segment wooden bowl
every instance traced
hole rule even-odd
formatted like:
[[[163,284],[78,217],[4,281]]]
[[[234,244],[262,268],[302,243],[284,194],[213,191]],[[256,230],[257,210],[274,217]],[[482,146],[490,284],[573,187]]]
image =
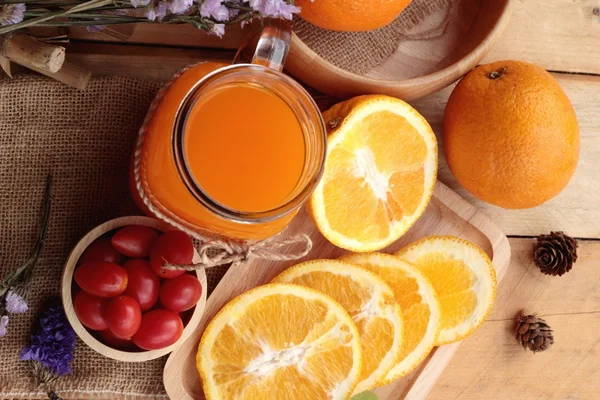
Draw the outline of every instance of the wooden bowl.
[[[96,239],[109,232],[128,225],[144,225],[163,232],[175,229],[164,222],[154,218],[134,216],[113,219],[98,226],[85,235],[77,244],[71,252],[66,262],[62,280],[62,302],[69,322],[78,336],[91,348],[102,355],[116,360],[130,362],[140,362],[155,359],[170,353],[188,338],[196,328],[203,314],[207,298],[206,289],[207,280],[204,270],[198,270],[197,275],[202,285],[202,296],[195,308],[191,317],[184,329],[182,335],[178,341],[172,345],[162,349],[146,351],[122,351],[110,347],[97,340],[81,323],[74,312],[72,293],[73,274],[79,259],[84,250]]]
[[[286,64],[286,69],[297,78],[312,87],[332,96],[349,97],[364,94],[385,94],[408,100],[413,100],[435,92],[456,81],[480,62],[505,27],[509,17],[512,0],[454,0],[459,2],[448,23],[439,36],[424,40],[411,39],[403,41],[392,55],[363,75],[358,75],[336,66],[326,60],[313,51],[294,33],[291,48]],[[442,18],[439,14],[448,10],[442,10],[426,19],[410,31],[425,31],[439,25]]]

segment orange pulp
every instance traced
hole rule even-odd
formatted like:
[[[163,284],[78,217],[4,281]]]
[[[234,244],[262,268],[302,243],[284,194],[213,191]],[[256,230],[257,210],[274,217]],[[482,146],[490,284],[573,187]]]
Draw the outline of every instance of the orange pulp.
[[[216,202],[232,210],[247,212],[263,212],[275,209],[286,203],[301,178],[305,159],[305,147],[302,129],[293,111],[285,101],[271,91],[252,83],[233,83],[223,85],[201,95],[189,112],[184,134],[184,148],[189,170],[201,189]]]
[[[184,151],[191,174],[205,193],[223,206],[239,211],[250,212],[266,211],[282,205],[300,179],[304,165],[305,145],[300,125],[292,111],[283,100],[264,87],[245,85],[225,86],[205,94],[208,99],[199,101],[191,109],[184,134]],[[193,230],[205,229],[228,236],[245,239],[262,239],[278,233],[292,220],[294,212],[269,222],[246,224],[220,217],[200,203],[186,187],[177,168],[172,145],[174,124],[179,107],[195,84],[206,75],[227,64],[207,62],[191,67],[170,83],[149,114],[139,150],[139,178],[142,193],[152,207],[145,205],[136,186],[133,167],[131,173],[131,189],[138,206],[149,215],[163,214]]]

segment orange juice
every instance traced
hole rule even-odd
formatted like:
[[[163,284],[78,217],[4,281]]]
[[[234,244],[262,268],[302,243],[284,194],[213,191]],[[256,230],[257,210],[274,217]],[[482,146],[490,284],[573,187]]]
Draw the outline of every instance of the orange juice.
[[[245,212],[262,212],[272,210],[284,204],[299,182],[305,162],[305,151],[304,136],[296,115],[284,100],[267,89],[255,84],[234,83],[217,88],[199,98],[188,113],[184,135],[184,150],[189,170],[199,187],[216,202],[230,209]]]
[[[317,184],[322,172],[326,149],[326,132],[319,110],[303,88],[287,76],[262,66],[247,64],[228,66],[218,63],[203,63],[189,68],[169,83],[158,95],[148,115],[137,142],[131,172],[131,187],[134,199],[146,213],[206,236],[207,231],[239,239],[263,239],[280,232],[290,221]]]

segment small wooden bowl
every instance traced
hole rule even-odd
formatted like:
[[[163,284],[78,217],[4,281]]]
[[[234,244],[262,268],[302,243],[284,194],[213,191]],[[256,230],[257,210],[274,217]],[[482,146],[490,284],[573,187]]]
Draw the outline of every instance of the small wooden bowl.
[[[75,313],[73,305],[72,292],[73,275],[78,261],[84,250],[95,240],[105,234],[118,228],[130,225],[144,225],[163,232],[175,229],[164,222],[154,218],[134,216],[113,219],[98,226],[85,235],[77,244],[71,252],[66,262],[62,280],[62,302],[69,322],[78,336],[91,348],[97,352],[112,359],[129,362],[142,362],[158,358],[170,353],[190,336],[200,321],[204,311],[207,296],[206,291],[206,275],[204,270],[198,270],[197,275],[202,285],[202,297],[196,306],[190,319],[184,329],[182,335],[178,341],[172,345],[162,349],[147,351],[122,351],[109,347],[98,340],[82,325]]]
[[[294,33],[291,48],[285,67],[291,74],[310,86],[332,96],[349,97],[364,94],[385,94],[408,100],[413,100],[438,91],[456,81],[478,64],[489,50],[506,25],[509,17],[512,0],[461,0],[443,32],[434,38],[421,40],[407,40],[401,43],[393,54],[380,64],[363,75],[359,75],[338,67],[318,55]],[[422,32],[437,26],[440,22],[437,14],[421,22],[415,29]]]

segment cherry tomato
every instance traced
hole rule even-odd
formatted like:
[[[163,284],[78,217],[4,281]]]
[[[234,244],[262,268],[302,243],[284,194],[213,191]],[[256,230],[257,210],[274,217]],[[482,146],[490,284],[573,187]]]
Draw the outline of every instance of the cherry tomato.
[[[132,225],[121,228],[111,239],[112,246],[119,252],[129,257],[138,258],[149,257],[153,245],[158,238],[158,233],[153,229],[149,227],[140,225]]]
[[[97,239],[88,246],[83,252],[78,261],[78,266],[89,261],[104,261],[119,264],[124,260],[123,255],[116,250],[111,243],[110,238],[104,236]]]
[[[151,252],[150,261],[152,269],[162,278],[175,278],[186,273],[182,270],[170,270],[162,268],[165,264],[182,265],[191,265],[194,254],[194,249],[192,240],[186,233],[179,231],[169,231],[160,236]]]
[[[118,350],[132,350],[135,346],[131,338],[127,339],[122,339],[117,337],[108,329],[98,332],[98,337],[100,341],[108,346]]]
[[[189,274],[185,274],[176,278],[165,281],[160,290],[160,297],[161,303],[164,307],[176,312],[181,312],[186,311],[194,307],[200,299],[202,292],[202,287],[199,280],[194,276]]]
[[[126,261],[122,267],[127,271],[128,279],[127,287],[124,294],[133,298],[138,302],[143,312],[147,311],[155,305],[159,297],[160,283],[160,279],[151,268],[149,262],[143,259],[134,259]]]
[[[74,309],[77,316],[81,323],[88,328],[94,330],[99,331],[108,329],[108,326],[104,317],[104,312],[108,299],[98,297],[82,291],[81,291],[74,296]]]
[[[121,294],[125,291],[128,281],[127,272],[120,266],[111,262],[101,261],[90,261],[80,266],[75,272],[74,277],[76,282],[82,290],[96,296],[104,298],[117,296]]]
[[[105,311],[105,317],[108,327],[117,338],[124,339],[129,339],[137,332],[140,326],[142,315],[139,304],[131,297],[122,295],[108,301]]]
[[[156,309],[142,315],[142,322],[138,331],[132,338],[134,343],[139,347],[146,350],[154,350],[163,348],[169,346],[177,341],[181,337],[183,330],[183,324],[181,319],[178,314],[170,310],[162,309]]]

